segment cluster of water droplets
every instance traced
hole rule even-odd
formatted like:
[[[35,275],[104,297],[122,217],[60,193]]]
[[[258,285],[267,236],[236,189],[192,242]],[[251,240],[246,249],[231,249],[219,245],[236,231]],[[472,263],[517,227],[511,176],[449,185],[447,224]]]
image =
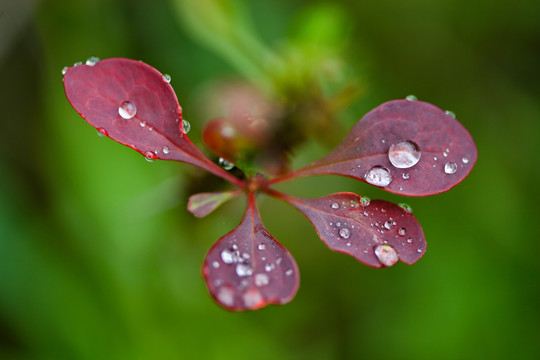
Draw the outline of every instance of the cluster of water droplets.
[[[92,56],[86,60],[84,64],[88,66],[93,66],[97,64],[100,60],[98,57]],[[63,76],[64,75],[65,75],[67,71],[69,68],[70,67],[66,66],[64,67],[63,67],[61,72]],[[83,62],[77,62],[73,64],[73,67],[77,67],[78,66],[83,65]]]

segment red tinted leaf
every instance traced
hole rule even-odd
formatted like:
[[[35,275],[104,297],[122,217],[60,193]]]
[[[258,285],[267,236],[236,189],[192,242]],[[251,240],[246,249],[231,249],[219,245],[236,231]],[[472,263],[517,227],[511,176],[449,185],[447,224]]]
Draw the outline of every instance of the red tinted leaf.
[[[175,160],[192,164],[225,178],[239,185],[243,184],[205,157],[187,137],[184,131],[180,106],[173,89],[163,75],[152,67],[139,61],[119,58],[114,58],[88,64],[83,64],[67,68],[63,79],[67,98],[78,113],[101,133],[122,144],[129,146],[150,159]]]
[[[426,244],[422,228],[411,212],[395,204],[381,200],[369,200],[352,193],[338,193],[315,199],[307,199],[295,198],[279,193],[272,192],[272,194],[288,202],[306,216],[316,229],[320,237],[332,250],[348,254],[371,267],[392,266],[398,260],[408,264],[412,264],[422,257],[426,248]]]
[[[242,194],[242,190],[237,190],[216,192],[202,193],[192,195],[189,199],[188,204],[188,210],[196,216],[200,218],[205,216],[212,212],[224,203],[241,194]]]
[[[461,182],[470,172],[477,158],[477,152],[473,139],[465,128],[454,118],[452,113],[447,113],[431,104],[419,101],[395,100],[382,104],[365,115],[352,129],[343,141],[327,156],[281,179],[275,179],[273,183],[300,176],[324,174],[335,174],[355,178],[382,187],[389,192],[411,196],[424,196],[444,192]]]
[[[242,221],[234,230],[224,236],[211,248],[206,257],[203,267],[203,274],[210,293],[220,305],[230,310],[238,311],[258,309],[269,304],[283,304],[289,302],[296,294],[299,284],[299,273],[297,265],[291,254],[270,235],[262,223],[254,199],[254,195],[250,192],[248,200],[248,205]]]

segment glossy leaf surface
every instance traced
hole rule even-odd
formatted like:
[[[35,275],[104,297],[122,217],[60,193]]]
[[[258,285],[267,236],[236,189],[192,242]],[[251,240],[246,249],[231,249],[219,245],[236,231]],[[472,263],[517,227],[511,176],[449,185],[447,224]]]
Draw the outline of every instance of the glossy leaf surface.
[[[248,205],[242,221],[235,229],[224,236],[211,248],[206,257],[203,267],[203,272],[209,292],[221,306],[233,311],[254,310],[270,304],[283,304],[289,302],[296,294],[299,284],[299,273],[297,265],[291,254],[270,235],[262,223],[261,219],[255,204],[254,195],[250,194],[248,200]]]
[[[477,151],[473,139],[465,128],[455,119],[453,114],[442,110],[426,102],[403,100],[394,100],[382,104],[365,115],[352,129],[342,142],[327,156],[297,171],[295,175],[287,176],[288,180],[297,176],[304,176],[324,174],[335,174],[355,178],[383,188],[389,192],[411,196],[423,196],[437,194],[448,190],[463,180],[470,172],[477,158]]]
[[[140,61],[118,58],[112,58],[66,68],[63,81],[68,100],[78,113],[101,133],[124,145],[131,147],[149,159],[174,160],[193,164],[224,178],[235,181],[232,176],[213,163],[197,149],[185,134],[182,118],[182,111],[168,78],[152,67]]]
[[[351,255],[360,261],[372,267],[390,266],[398,260],[408,264],[413,264],[425,254],[426,244],[422,228],[411,212],[395,204],[381,200],[374,200],[370,201],[353,193],[336,193],[324,197],[313,199],[296,198],[281,194],[280,198],[288,202],[305,215],[316,229],[320,237],[330,249]]]
[[[242,194],[242,190],[234,190],[230,191],[212,192],[195,194],[189,197],[188,206],[188,210],[197,217],[204,217],[212,212],[217,208],[226,202],[239,195]]]

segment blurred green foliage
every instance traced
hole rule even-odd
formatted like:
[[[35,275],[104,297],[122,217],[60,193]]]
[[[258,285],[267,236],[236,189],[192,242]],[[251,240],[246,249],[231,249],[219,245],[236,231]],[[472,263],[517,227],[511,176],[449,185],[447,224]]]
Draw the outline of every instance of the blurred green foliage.
[[[537,232],[538,205],[540,110],[540,2],[521,0],[511,2],[450,0],[290,2],[97,0],[93,1],[41,0],[0,3],[0,210],[0,357],[4,359],[473,359],[535,359],[540,351],[540,300]],[[202,89],[219,79],[242,77],[273,93],[294,87],[297,94],[309,86],[308,78],[316,78],[325,99],[351,82],[364,95],[335,115],[341,136],[367,111],[385,101],[411,94],[454,112],[473,135],[479,148],[479,161],[469,178],[450,192],[430,198],[405,199],[349,179],[328,177],[310,178],[283,185],[284,189],[302,196],[320,196],[340,190],[411,204],[424,228],[428,243],[427,255],[412,267],[402,264],[386,269],[371,269],[346,256],[328,251],[305,219],[285,205],[262,197],[262,216],[271,233],[293,253],[301,270],[302,284],[296,299],[288,305],[232,315],[215,305],[206,292],[199,268],[210,245],[239,222],[244,204],[237,200],[204,219],[196,219],[184,209],[190,184],[199,174],[187,165],[163,162],[147,163],[138,153],[99,136],[72,110],[63,93],[60,69],[91,56],[140,58],[170,76],[191,127],[190,137],[198,143],[204,120],[199,100]],[[302,164],[320,157],[329,148],[308,141],[294,153],[294,164]]]

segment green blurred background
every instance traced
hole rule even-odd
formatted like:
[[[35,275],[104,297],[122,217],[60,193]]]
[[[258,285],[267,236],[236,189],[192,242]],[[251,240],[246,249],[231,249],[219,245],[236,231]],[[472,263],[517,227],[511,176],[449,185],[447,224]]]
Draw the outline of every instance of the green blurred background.
[[[372,197],[411,203],[429,241],[426,255],[412,267],[400,263],[388,269],[371,269],[344,255],[328,251],[304,217],[285,205],[261,196],[261,214],[270,232],[292,252],[300,267],[302,283],[297,296],[289,305],[245,313],[228,313],[216,305],[208,295],[199,270],[208,247],[240,221],[243,201],[234,201],[204,219],[196,219],[184,208],[195,171],[187,165],[167,162],[148,163],[137,153],[100,136],[74,112],[64,96],[60,69],[90,56],[139,58],[169,75],[192,128],[189,136],[198,144],[202,127],[200,92],[218,79],[257,77],[213,27],[220,17],[206,16],[210,1],[92,0],[4,0],[0,1],[0,359],[363,359],[536,359],[540,352],[538,208],[540,101],[540,2],[532,0],[496,1],[481,0],[337,1],[225,2],[224,24],[248,28],[248,62],[257,63],[261,44],[315,72],[319,62],[312,56],[337,57],[337,75],[343,83],[352,78],[363,94],[337,115],[341,137],[363,114],[384,101],[413,94],[444,109],[452,109],[476,140],[480,157],[469,178],[448,193],[427,198],[405,199],[346,178],[311,178],[283,185],[282,189],[304,196],[319,196],[339,191],[351,191]],[[315,159],[324,146],[306,145],[296,150],[295,164]]]

